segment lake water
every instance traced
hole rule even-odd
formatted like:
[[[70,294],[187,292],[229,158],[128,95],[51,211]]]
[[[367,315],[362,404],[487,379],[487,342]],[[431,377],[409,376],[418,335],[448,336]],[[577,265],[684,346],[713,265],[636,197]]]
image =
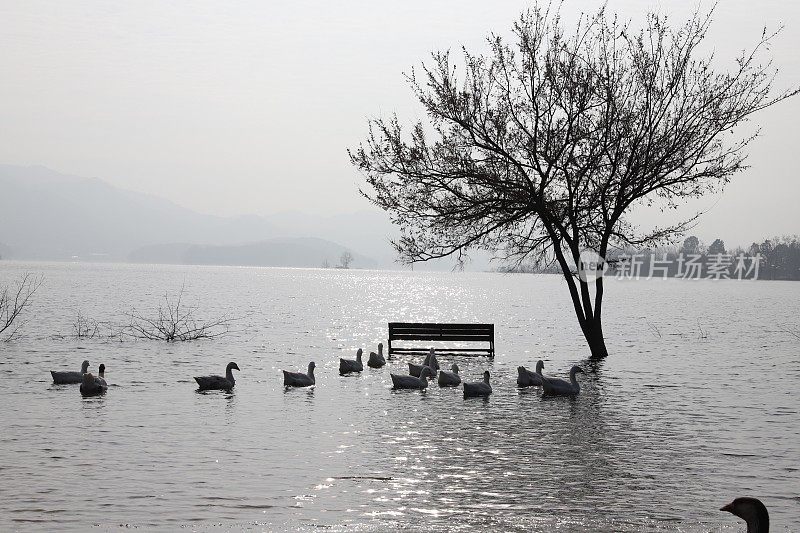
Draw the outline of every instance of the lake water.
[[[800,531],[800,340],[790,332],[800,333],[800,283],[672,280],[608,281],[604,325],[611,357],[598,365],[589,364],[564,282],[558,276],[1,262],[0,286],[29,271],[45,277],[28,310],[22,339],[0,345],[0,530],[119,528],[274,531],[323,528],[335,531],[662,531],[701,532],[744,531],[743,523],[718,508],[740,494],[757,496],[769,507],[774,531]],[[387,336],[388,321],[495,322],[497,358],[456,358],[464,378],[478,381],[484,369],[491,371],[494,393],[489,400],[463,400],[461,388],[392,392],[389,371],[406,373],[405,357],[352,377],[338,376],[338,357],[353,357],[357,346],[368,352]],[[71,335],[76,314],[122,323],[126,311],[152,312],[165,292],[175,294],[182,285],[201,318],[229,312],[241,317],[233,334],[211,341],[172,344],[137,340],[76,339]],[[578,399],[542,399],[536,389],[516,389],[516,366],[545,360],[545,374],[562,375],[576,362],[587,370]],[[77,369],[83,359],[106,364],[110,389],[104,397],[82,399],[76,386],[53,386],[49,369]],[[223,372],[229,360],[240,366],[234,393],[198,393],[192,376]],[[281,369],[303,370],[312,359],[318,367],[316,388],[283,391]],[[441,356],[442,367],[450,367],[452,357]]]

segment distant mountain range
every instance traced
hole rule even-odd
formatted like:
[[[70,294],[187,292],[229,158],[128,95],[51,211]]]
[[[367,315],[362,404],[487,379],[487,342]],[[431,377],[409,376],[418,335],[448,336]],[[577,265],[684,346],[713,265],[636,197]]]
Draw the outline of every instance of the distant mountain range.
[[[328,217],[296,213],[284,213],[266,217],[253,216],[223,217],[201,214],[158,197],[117,188],[97,178],[85,178],[62,174],[40,166],[26,167],[0,164],[0,257],[8,259],[112,261],[202,264],[317,267],[327,263],[335,267],[344,251],[352,252],[354,268],[392,268],[394,255],[387,238],[393,229],[383,213],[369,211]]]
[[[388,240],[399,233],[383,211],[373,209],[335,215],[316,214],[292,211],[262,216],[251,215],[224,217],[198,213],[165,199],[116,187],[100,179],[63,174],[41,166],[19,166],[0,164],[0,259],[75,261],[142,262],[154,263],[313,267],[338,265],[343,252],[348,251],[353,255],[352,268],[402,268]],[[419,270],[451,270],[454,260],[442,259],[417,265]],[[490,267],[487,253],[475,253],[467,270],[484,270]]]

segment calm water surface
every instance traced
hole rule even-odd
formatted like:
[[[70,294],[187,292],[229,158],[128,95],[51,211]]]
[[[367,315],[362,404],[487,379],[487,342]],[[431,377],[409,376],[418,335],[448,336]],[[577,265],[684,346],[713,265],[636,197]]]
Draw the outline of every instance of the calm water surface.
[[[743,532],[742,523],[717,509],[737,495],[756,495],[769,507],[774,531],[800,531],[800,341],[788,331],[800,332],[800,283],[720,281],[610,281],[606,293],[606,330],[611,358],[598,365],[589,364],[563,281],[554,276],[202,267],[18,263],[0,263],[0,286],[29,271],[45,275],[20,340],[0,345],[0,530],[118,528],[273,531],[323,528],[335,531],[642,531]],[[387,336],[387,321],[475,321],[496,323],[497,359],[457,357],[464,378],[478,381],[484,369],[491,370],[494,392],[489,400],[463,400],[460,389],[391,392],[390,371],[405,373],[407,358],[351,378],[337,375],[339,356],[353,357],[357,346],[368,352]],[[71,335],[76,314],[122,323],[127,310],[152,311],[165,292],[175,293],[185,283],[187,300],[202,318],[230,312],[243,317],[233,334],[213,341],[173,344],[145,341],[78,340]],[[575,362],[588,369],[578,399],[541,399],[536,389],[516,389],[516,367],[542,358],[546,373],[561,375]],[[49,369],[77,369],[83,359],[106,364],[110,389],[105,397],[82,399],[76,386],[53,386]],[[192,376],[222,372],[228,360],[241,366],[234,393],[197,393]],[[283,391],[281,369],[304,370],[310,360],[316,361],[318,385],[312,389]]]

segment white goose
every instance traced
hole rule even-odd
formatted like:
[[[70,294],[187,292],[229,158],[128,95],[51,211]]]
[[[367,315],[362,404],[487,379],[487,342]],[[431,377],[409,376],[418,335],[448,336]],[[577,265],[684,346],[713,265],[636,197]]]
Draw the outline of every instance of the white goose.
[[[360,347],[357,352],[357,355],[355,360],[346,359],[340,358],[340,362],[339,369],[340,374],[345,374],[353,372],[362,372],[363,368],[362,357],[363,351]]]
[[[540,386],[542,385],[542,370],[544,366],[543,361],[539,360],[536,364],[536,371],[532,372],[528,370],[523,366],[518,366],[518,373],[517,384],[519,387]]]
[[[438,374],[438,385],[441,387],[446,387],[457,386],[461,383],[461,379],[458,373],[459,369],[458,365],[454,363],[451,368],[452,368],[452,372],[440,370]]]
[[[71,371],[51,371],[51,374],[54,384],[75,384],[82,383],[84,374],[88,371],[89,364],[89,360],[84,360],[81,366],[81,372]]]
[[[489,371],[485,371],[483,381],[471,383],[464,383],[464,398],[477,397],[487,397],[492,394],[492,388],[489,381],[490,379],[490,375]]]
[[[420,376],[418,377],[407,375],[402,375],[390,374],[394,389],[425,389],[428,385],[428,378],[431,374],[432,371],[430,367],[422,368]]]
[[[579,366],[573,366],[570,371],[570,381],[568,382],[560,378],[548,377],[542,376],[542,382],[543,394],[549,396],[577,396],[580,392],[580,386],[576,379],[576,373],[585,373]]]
[[[367,365],[372,368],[379,368],[383,367],[386,363],[383,353],[383,343],[378,343],[378,353],[370,352]]]
[[[315,378],[314,374],[315,364],[313,361],[308,364],[308,373],[306,374],[299,372],[293,372],[283,371],[284,379],[284,387],[306,387],[315,385]]]

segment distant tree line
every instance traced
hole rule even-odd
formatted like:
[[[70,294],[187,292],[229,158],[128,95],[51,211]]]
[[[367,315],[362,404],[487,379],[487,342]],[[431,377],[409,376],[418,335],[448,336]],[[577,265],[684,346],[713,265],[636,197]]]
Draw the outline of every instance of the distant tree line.
[[[708,246],[695,236],[690,236],[679,246],[639,249],[627,248],[616,251],[607,256],[608,270],[606,275],[622,277],[673,277],[696,278],[786,280],[800,280],[800,235],[785,235],[767,239],[760,243],[755,242],[746,248],[738,247],[727,250],[723,239],[716,239]],[[498,272],[533,273],[561,273],[557,265],[549,264],[524,263],[497,268]],[[572,269],[577,275],[577,267]]]

